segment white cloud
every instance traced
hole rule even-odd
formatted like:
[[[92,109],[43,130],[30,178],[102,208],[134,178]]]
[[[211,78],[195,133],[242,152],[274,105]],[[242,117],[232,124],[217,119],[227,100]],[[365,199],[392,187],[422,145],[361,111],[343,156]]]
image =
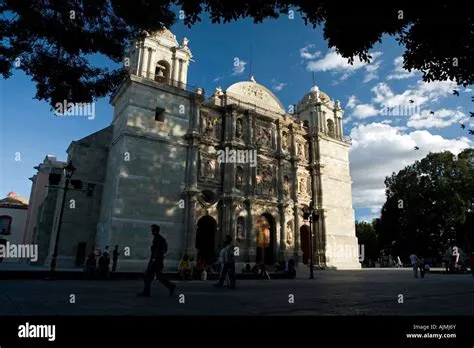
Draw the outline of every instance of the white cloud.
[[[354,108],[356,106],[357,100],[356,96],[355,95],[351,95],[348,99],[348,101],[346,107],[349,108]]]
[[[404,57],[400,56],[394,59],[394,64],[395,68],[394,68],[393,72],[394,73],[387,76],[387,80],[397,79],[404,79],[414,77],[416,76],[416,72],[417,71],[413,70],[410,72],[404,69],[403,66],[403,58]]]
[[[379,69],[382,62],[383,61],[378,61],[368,65],[365,67],[366,71],[365,78],[364,76],[363,83],[365,83],[371,81],[375,79],[378,79],[378,69]]]
[[[213,79],[213,81],[214,83],[220,81],[222,78],[223,77],[219,75],[217,76]]]
[[[381,56],[383,52],[371,52],[370,54],[372,57],[370,65],[374,66],[367,70],[368,63],[362,61],[356,56],[352,65],[348,63],[348,59],[344,58],[335,51],[335,49],[330,49],[323,58],[315,61],[308,62],[307,66],[307,70],[319,72],[320,71],[325,72],[332,71],[343,74],[339,80],[344,80],[346,79],[355,72],[363,68],[365,68],[369,76],[375,76],[376,71],[380,65],[376,65],[377,58]],[[371,78],[366,81],[370,81]]]
[[[240,75],[244,73],[246,68],[247,62],[246,62],[242,60],[237,60],[235,64],[234,64],[232,76],[236,76]]]
[[[393,172],[397,172],[407,166],[424,157],[430,152],[452,151],[455,155],[474,144],[466,136],[458,139],[446,139],[438,135],[434,135],[425,130],[419,130],[409,133],[405,133],[396,127],[380,123],[372,123],[352,128],[350,135],[352,139],[352,145],[350,152],[351,173],[353,182],[353,204],[355,208],[364,208],[379,209],[385,201],[385,190],[384,179]],[[415,146],[420,147],[418,151],[413,150]]]
[[[308,59],[309,60],[317,58],[321,55],[321,52],[319,51],[315,51],[314,53],[310,53],[309,51],[310,49],[314,49],[316,46],[314,44],[310,44],[300,49],[300,57],[304,59]]]
[[[472,92],[472,89],[470,88],[466,88],[463,92],[467,93]]]
[[[354,107],[352,114],[355,118],[362,119],[379,115],[379,112],[373,105],[369,104],[359,104]]]
[[[407,126],[417,129],[424,128],[445,128],[457,123],[467,122],[468,118],[464,113],[459,110],[441,109],[432,114],[428,110],[424,110],[417,114],[411,116],[407,122]]]
[[[436,101],[443,97],[451,96],[454,89],[455,89],[456,83],[452,81],[434,81],[429,83],[419,80],[414,88],[405,90],[402,94],[395,94],[386,83],[379,83],[370,90],[376,95],[372,100],[372,101],[386,107],[413,107],[411,108],[419,107],[423,104]]]
[[[286,85],[286,83],[280,82],[278,82],[274,77],[272,80],[271,78],[272,89],[276,91],[281,91]]]

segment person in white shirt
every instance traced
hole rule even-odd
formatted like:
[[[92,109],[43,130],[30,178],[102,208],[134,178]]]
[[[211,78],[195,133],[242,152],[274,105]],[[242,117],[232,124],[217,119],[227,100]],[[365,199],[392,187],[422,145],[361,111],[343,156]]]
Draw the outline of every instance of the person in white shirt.
[[[410,261],[413,268],[413,270],[415,278],[418,278],[418,271],[419,261],[418,257],[414,254],[411,254],[410,257]]]

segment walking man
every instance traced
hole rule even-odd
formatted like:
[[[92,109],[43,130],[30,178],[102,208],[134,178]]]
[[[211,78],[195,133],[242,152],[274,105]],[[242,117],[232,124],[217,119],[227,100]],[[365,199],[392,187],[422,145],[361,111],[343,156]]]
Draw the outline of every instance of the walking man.
[[[226,235],[224,243],[224,263],[222,271],[218,283],[213,286],[218,288],[222,288],[225,280],[228,275],[230,282],[230,288],[235,290],[236,286],[235,264],[234,247],[232,243],[232,238],[230,235]]]
[[[410,257],[410,261],[413,268],[413,271],[415,278],[418,278],[418,273],[419,261],[418,257],[414,254],[411,254]]]
[[[118,250],[118,245],[116,245],[113,251],[112,259],[113,263],[112,264],[112,272],[116,272],[117,265],[118,259],[119,254],[120,254]]]
[[[147,268],[145,272],[144,283],[144,288],[143,292],[139,293],[138,296],[145,297],[150,297],[151,283],[155,277],[169,290],[169,296],[172,296],[175,290],[176,285],[169,281],[163,273],[164,263],[164,256],[167,251],[167,243],[164,237],[160,236],[160,226],[153,224],[151,227],[151,231],[154,237],[151,248],[151,254],[149,263]]]

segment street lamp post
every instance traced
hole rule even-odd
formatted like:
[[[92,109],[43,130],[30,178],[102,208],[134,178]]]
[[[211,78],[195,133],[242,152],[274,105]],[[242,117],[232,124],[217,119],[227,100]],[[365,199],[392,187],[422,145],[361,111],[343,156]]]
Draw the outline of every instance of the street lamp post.
[[[56,236],[55,240],[54,249],[50,265],[50,275],[49,279],[54,279],[55,272],[57,261],[59,242],[62,222],[67,191],[68,191],[68,187],[70,180],[74,173],[76,169],[73,165],[71,160],[64,168],[65,181],[65,185],[63,194],[63,198],[61,206],[59,219],[58,223]]]
[[[310,274],[309,279],[314,279],[314,269],[313,271],[314,265],[313,258],[314,254],[313,239],[313,221],[316,222],[319,220],[319,215],[315,213],[314,207],[313,206],[313,202],[311,202],[309,208],[305,208],[303,212],[303,215],[304,219],[309,221],[310,227]]]

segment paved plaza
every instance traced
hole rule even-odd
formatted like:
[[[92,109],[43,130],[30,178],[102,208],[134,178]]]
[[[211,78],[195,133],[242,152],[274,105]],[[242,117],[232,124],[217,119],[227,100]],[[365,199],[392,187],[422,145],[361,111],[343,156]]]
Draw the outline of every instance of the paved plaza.
[[[293,280],[243,280],[238,283],[238,289],[215,289],[210,282],[197,281],[185,282],[177,282],[178,288],[173,298],[168,297],[167,290],[157,282],[152,285],[152,298],[137,298],[136,293],[142,290],[142,282],[137,280],[113,281],[82,281],[4,280],[0,281],[0,315],[472,315],[474,311],[474,278],[470,275],[429,274],[425,279],[415,278],[409,270],[361,270],[357,271],[315,271],[315,280],[310,280],[301,278]],[[75,303],[70,303],[71,295],[75,295]],[[294,295],[294,303],[289,303],[290,295]],[[399,295],[403,295],[403,303],[399,303]]]

